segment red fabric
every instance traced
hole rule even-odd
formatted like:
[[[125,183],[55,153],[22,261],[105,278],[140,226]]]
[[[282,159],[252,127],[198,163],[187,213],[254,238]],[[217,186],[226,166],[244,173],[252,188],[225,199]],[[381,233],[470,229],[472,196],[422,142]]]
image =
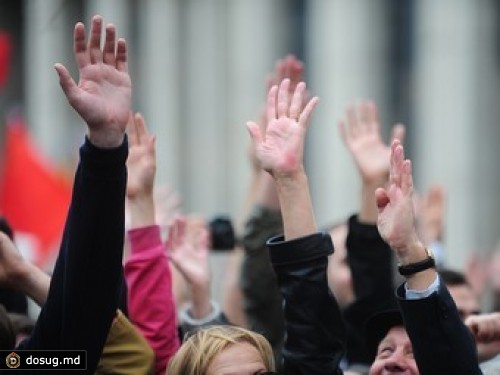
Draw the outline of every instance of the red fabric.
[[[8,76],[9,70],[11,51],[11,43],[10,36],[6,33],[0,30],[0,90],[2,90],[6,84]]]
[[[50,257],[50,251],[59,244],[71,196],[71,183],[56,173],[37,151],[31,141],[22,121],[18,119],[6,127],[4,154],[1,159],[2,165],[0,177],[0,213],[9,221],[15,232],[28,234],[36,238],[33,251],[34,259],[31,260],[42,267]]]

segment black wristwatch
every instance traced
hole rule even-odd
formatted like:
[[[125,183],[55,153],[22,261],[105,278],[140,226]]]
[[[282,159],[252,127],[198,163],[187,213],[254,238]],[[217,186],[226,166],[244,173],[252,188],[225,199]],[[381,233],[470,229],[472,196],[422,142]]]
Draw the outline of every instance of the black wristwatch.
[[[431,251],[426,247],[425,249],[428,256],[425,260],[415,263],[404,265],[399,265],[398,268],[399,273],[403,276],[409,276],[414,274],[425,270],[431,268],[435,268],[436,265],[434,257]]]

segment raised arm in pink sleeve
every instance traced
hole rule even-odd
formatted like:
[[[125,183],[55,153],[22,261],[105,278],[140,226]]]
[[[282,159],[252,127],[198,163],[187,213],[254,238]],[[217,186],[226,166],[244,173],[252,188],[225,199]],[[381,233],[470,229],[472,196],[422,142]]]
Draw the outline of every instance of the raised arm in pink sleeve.
[[[131,247],[131,255],[125,263],[125,276],[128,287],[128,306],[130,319],[142,333],[155,353],[155,364],[156,374],[165,374],[167,364],[179,347],[179,342],[176,317],[176,310],[172,290],[172,277],[165,249],[160,236],[160,228],[156,225],[128,230],[128,236]]]

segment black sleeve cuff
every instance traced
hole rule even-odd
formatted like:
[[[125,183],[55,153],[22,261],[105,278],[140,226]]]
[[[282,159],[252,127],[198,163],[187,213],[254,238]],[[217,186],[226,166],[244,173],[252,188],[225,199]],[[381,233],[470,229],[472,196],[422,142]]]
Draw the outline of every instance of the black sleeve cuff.
[[[315,259],[331,255],[334,251],[333,243],[329,234],[324,232],[319,232],[307,236],[294,239],[286,242],[283,235],[273,237],[266,242],[270,252],[271,261],[274,267],[284,266],[296,263],[306,262]]]
[[[123,143],[119,146],[115,148],[106,149],[98,147],[92,144],[89,139],[85,136],[85,142],[80,148],[81,163],[85,168],[88,174],[91,170],[91,175],[100,178],[107,178],[105,179],[113,178],[112,176],[116,175],[117,166],[124,166],[128,156],[128,138],[125,134]]]
[[[369,224],[361,223],[358,219],[358,215],[356,214],[350,217],[348,221],[349,232],[355,235],[360,236],[367,239],[379,239],[383,241],[380,235],[376,224]]]

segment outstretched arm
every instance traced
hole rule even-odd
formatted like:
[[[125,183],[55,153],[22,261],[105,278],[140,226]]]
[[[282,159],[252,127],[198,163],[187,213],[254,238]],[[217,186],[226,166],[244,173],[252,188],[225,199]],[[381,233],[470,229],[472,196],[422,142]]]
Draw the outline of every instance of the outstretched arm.
[[[136,114],[129,122],[129,134],[130,144],[129,157],[127,161],[128,176],[127,187],[127,201],[130,215],[131,225],[128,235],[131,247],[131,255],[125,264],[125,274],[128,287],[128,302],[130,319],[138,328],[144,336],[155,353],[155,368],[157,374],[163,374],[170,358],[179,347],[179,341],[177,333],[176,310],[172,292],[172,277],[164,245],[161,240],[159,226],[155,224],[155,208],[153,194],[153,190],[156,168],[155,143],[155,137],[149,134],[143,118],[140,114]]]
[[[477,352],[471,335],[461,320],[456,307],[444,284],[439,279],[435,268],[431,267],[405,276],[407,282],[398,289],[399,304],[403,315],[406,329],[411,340],[416,361],[421,372],[425,374],[480,374],[477,359]],[[401,266],[406,266],[426,260],[429,256],[424,246],[417,236],[413,200],[412,162],[404,157],[403,145],[396,139],[391,146],[391,156],[389,185],[386,189],[380,188],[376,191],[377,206],[379,211],[378,220],[378,228],[381,235],[393,250]],[[453,353],[455,361],[436,361],[435,358],[445,358],[449,353]]]
[[[392,263],[392,251],[379,235],[376,225],[377,217],[377,207],[375,199],[375,189],[386,186],[389,176],[390,154],[390,146],[384,143],[381,136],[377,107],[373,101],[362,101],[356,106],[349,106],[344,120],[339,123],[340,134],[355,163],[362,185],[359,214],[351,216],[348,222],[348,233],[346,241],[348,263],[351,271],[355,301],[344,310],[344,317],[348,326],[347,357],[350,364],[359,363],[370,365],[373,360],[366,346],[365,339],[364,325],[367,319],[375,312],[387,309],[395,306]],[[404,126],[399,124],[394,126],[391,138],[402,140],[404,136]]]
[[[272,176],[261,168],[255,153],[255,148],[251,147],[250,152],[253,174],[252,185],[248,188],[253,193],[245,224],[245,229],[243,238],[244,256],[241,268],[241,286],[244,297],[244,308],[249,327],[254,330],[263,334],[271,344],[276,358],[280,358],[284,335],[282,300],[270,259],[266,243],[269,238],[283,232],[283,228],[278,196]],[[289,97],[292,97],[296,87],[303,79],[304,65],[295,57],[291,55],[277,61],[274,72],[267,79],[266,97],[270,88],[274,85],[279,85],[283,79],[290,78],[288,90]],[[266,104],[265,100],[258,124],[261,131],[265,131],[267,124]]]
[[[362,189],[361,206],[358,219],[361,223],[375,224],[377,219],[377,207],[375,202],[374,193],[377,188],[385,186],[389,175],[390,145],[386,145],[382,140],[377,108],[374,102],[370,101],[366,101],[360,103],[357,107],[349,106],[346,112],[346,119],[339,122],[339,130],[343,140],[355,163],[362,181]],[[398,124],[394,126],[392,133],[392,139],[397,139],[403,142],[405,131],[404,125]]]
[[[327,265],[327,258],[333,251],[330,236],[317,232],[307,178],[303,164],[303,150],[308,120],[317,102],[318,98],[313,98],[303,107],[306,86],[303,82],[298,84],[291,98],[288,93],[290,81],[286,79],[278,87],[274,86],[269,90],[267,109],[268,125],[263,131],[254,123],[247,124],[260,165],[273,177],[277,189],[284,225],[285,236],[269,240],[270,254],[284,301],[284,309],[286,338],[283,350],[283,372],[289,374],[337,373],[343,345],[344,331],[338,306],[328,289],[326,273]]]
[[[102,26],[102,18],[97,16],[92,19],[91,34],[87,45],[84,25],[80,23],[76,24],[74,34],[74,50],[79,69],[80,79],[77,85],[63,65],[57,63],[55,69],[59,75],[61,86],[70,103],[87,124],[88,136],[80,151],[80,162],[75,178],[72,199],[60,251],[51,281],[49,293],[32,336],[21,345],[23,349],[59,350],[64,349],[87,350],[87,372],[93,373],[99,360],[111,323],[115,315],[121,282],[124,222],[124,205],[126,178],[125,163],[128,151],[124,135],[131,102],[131,85],[126,62],[126,43],[122,39],[115,43],[115,28],[111,25],[106,26],[106,40],[104,49],[100,50],[100,37]]]
[[[15,245],[9,237],[0,231],[0,286],[18,291],[33,299],[39,306],[43,305],[47,298],[50,282],[50,276],[34,265],[24,259],[18,251]]]
[[[317,232],[307,178],[303,164],[303,150],[307,125],[310,116],[318,101],[317,97],[312,98],[303,109],[302,105],[304,98],[306,87],[304,83],[299,83],[292,97],[288,94],[290,79],[286,79],[278,86],[273,86],[269,91],[267,106],[267,114],[268,124],[264,132],[257,123],[250,122],[246,124],[252,138],[256,154],[262,168],[273,176],[278,194],[284,225],[285,240],[290,240]]]

